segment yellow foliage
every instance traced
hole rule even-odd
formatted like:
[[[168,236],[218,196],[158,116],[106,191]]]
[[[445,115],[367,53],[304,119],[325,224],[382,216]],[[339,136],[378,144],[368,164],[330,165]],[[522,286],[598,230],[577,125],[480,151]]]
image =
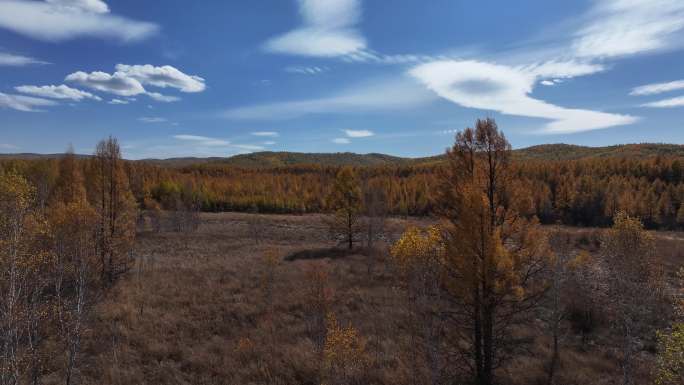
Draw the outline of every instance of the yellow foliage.
[[[347,375],[356,370],[362,369],[366,362],[366,343],[353,326],[349,325],[345,327],[340,326],[336,318],[333,313],[328,313],[326,319],[327,332],[323,351],[324,357],[324,364],[330,375]]]

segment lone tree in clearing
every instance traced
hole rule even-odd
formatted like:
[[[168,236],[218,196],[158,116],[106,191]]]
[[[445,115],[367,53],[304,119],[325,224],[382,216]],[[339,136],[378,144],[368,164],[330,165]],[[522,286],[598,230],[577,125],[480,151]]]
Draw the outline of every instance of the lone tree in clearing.
[[[353,248],[354,236],[359,230],[359,215],[362,209],[362,194],[358,177],[353,168],[349,167],[343,167],[337,174],[329,200],[329,207],[335,210],[333,219],[331,225],[331,230],[335,236],[342,234],[350,250]]]
[[[90,194],[98,215],[98,222],[97,245],[100,256],[101,274],[103,282],[111,284],[118,274],[126,270],[129,262],[127,253],[131,249],[135,234],[134,235],[137,206],[129,186],[128,178],[125,172],[118,141],[111,137],[98,143],[95,154],[91,161],[92,187]]]
[[[467,128],[456,135],[456,142],[447,153],[447,165],[440,178],[438,205],[444,228],[443,234],[446,251],[444,264],[445,276],[443,284],[451,307],[448,316],[454,334],[451,347],[460,359],[461,369],[472,375],[477,385],[490,385],[494,383],[495,370],[508,360],[518,345],[513,339],[510,327],[522,321],[537,306],[546,290],[547,285],[542,278],[548,254],[547,240],[535,217],[529,220],[522,217],[516,207],[517,202],[510,171],[510,145],[493,119],[477,120],[475,129]]]

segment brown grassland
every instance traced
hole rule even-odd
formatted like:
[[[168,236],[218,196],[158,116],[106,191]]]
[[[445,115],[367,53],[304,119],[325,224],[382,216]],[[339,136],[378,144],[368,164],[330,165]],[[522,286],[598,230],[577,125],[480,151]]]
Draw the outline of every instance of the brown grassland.
[[[329,308],[341,326],[352,325],[358,333],[360,365],[349,377],[351,384],[413,384],[412,343],[405,329],[407,317],[401,291],[397,289],[394,271],[387,259],[387,248],[409,224],[428,225],[431,219],[388,219],[385,241],[372,250],[356,249],[351,252],[331,248],[324,215],[270,215],[221,213],[201,215],[201,223],[196,232],[144,232],[138,234],[134,248],[135,264],[97,304],[84,337],[80,378],[84,384],[318,384],[325,380],[322,354],[311,332],[311,290],[313,276],[323,277]],[[620,369],[612,340],[604,324],[584,338],[568,327],[562,338],[561,363],[556,380],[558,384],[620,384]],[[509,384],[545,384],[551,340],[543,317],[537,316],[523,327],[515,330],[516,337],[532,342],[528,349],[499,371],[501,382]],[[670,272],[684,262],[684,234],[658,232],[656,236],[659,255],[663,256]],[[562,228],[572,236],[574,248],[597,252],[599,229]],[[655,346],[644,346],[639,354],[635,383],[646,383]]]

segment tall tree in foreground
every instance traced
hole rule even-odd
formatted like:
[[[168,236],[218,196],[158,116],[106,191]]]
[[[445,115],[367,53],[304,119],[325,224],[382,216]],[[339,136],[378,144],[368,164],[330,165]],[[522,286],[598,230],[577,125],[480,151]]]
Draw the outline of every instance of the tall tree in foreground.
[[[47,231],[42,218],[36,212],[36,192],[26,179],[16,174],[0,172],[0,385],[13,385],[21,383],[36,383],[41,369],[40,343],[45,339],[43,334],[48,308],[42,297],[48,281],[48,268],[51,256],[43,242]]]
[[[633,384],[634,361],[637,350],[638,340],[651,333],[664,317],[665,303],[665,295],[662,264],[655,254],[655,239],[643,227],[639,219],[631,217],[620,211],[614,219],[614,225],[606,235],[602,245],[610,302],[610,310],[614,330],[621,337],[621,363],[624,385]]]
[[[516,207],[518,192],[512,188],[510,168],[511,146],[492,119],[477,120],[475,129],[468,128],[457,134],[455,144],[447,153],[448,163],[440,177],[438,208],[444,222],[445,262],[445,285],[452,307],[449,315],[454,333],[452,347],[460,358],[461,368],[472,375],[477,384],[490,385],[494,383],[495,370],[508,359],[517,346],[512,337],[511,326],[520,322],[537,306],[547,287],[542,276],[545,268],[548,251],[546,238],[536,219],[527,219],[520,216]]]
[[[337,235],[342,234],[350,250],[353,248],[354,236],[359,230],[359,217],[362,207],[362,194],[358,177],[353,168],[349,167],[343,167],[337,174],[329,200],[329,205],[334,211],[334,217],[332,221],[331,228],[333,234]]]
[[[126,269],[128,262],[128,252],[131,248],[134,236],[136,213],[136,204],[130,189],[118,142],[115,138],[111,137],[98,143],[91,165],[92,183],[91,200],[99,216],[97,245],[100,256],[101,272],[102,280],[107,283],[112,283],[115,277]]]
[[[94,296],[94,284],[97,265],[96,241],[97,216],[94,209],[87,202],[83,176],[80,167],[70,149],[60,161],[58,177],[49,212],[49,222],[52,232],[55,257],[54,270],[54,288],[56,304],[56,315],[61,339],[64,345],[64,375],[66,385],[72,384],[75,370],[77,366],[85,320],[88,315]]]

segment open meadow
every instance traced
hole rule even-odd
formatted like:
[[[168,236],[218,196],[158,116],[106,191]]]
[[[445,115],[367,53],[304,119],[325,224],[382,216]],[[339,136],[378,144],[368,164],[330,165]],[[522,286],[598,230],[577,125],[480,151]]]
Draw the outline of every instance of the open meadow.
[[[320,384],[330,373],[317,324],[320,311],[333,313],[341,327],[352,325],[363,348],[358,351],[358,366],[350,365],[344,379],[349,384],[418,384],[428,370],[409,329],[412,324],[405,293],[400,289],[396,270],[387,251],[388,244],[397,240],[408,225],[428,225],[435,220],[391,218],[386,221],[385,241],[376,243],[373,252],[361,247],[349,252],[331,242],[324,215],[266,215],[222,213],[201,215],[201,223],[195,232],[145,231],[138,234],[134,247],[135,261],[131,269],[98,304],[85,336],[81,369],[82,383],[103,384]],[[585,336],[567,319],[562,328],[561,358],[557,380],[559,384],[618,384],[621,380],[617,343],[602,321]],[[543,308],[515,331],[517,338],[530,340],[529,348],[499,371],[506,384],[545,384],[552,341]],[[666,260],[669,274],[684,263],[684,234],[677,232],[656,232],[657,250]],[[596,253],[601,230],[564,227],[562,231],[571,235],[574,249]],[[638,354],[636,383],[645,383],[654,355],[653,344],[642,346]]]

